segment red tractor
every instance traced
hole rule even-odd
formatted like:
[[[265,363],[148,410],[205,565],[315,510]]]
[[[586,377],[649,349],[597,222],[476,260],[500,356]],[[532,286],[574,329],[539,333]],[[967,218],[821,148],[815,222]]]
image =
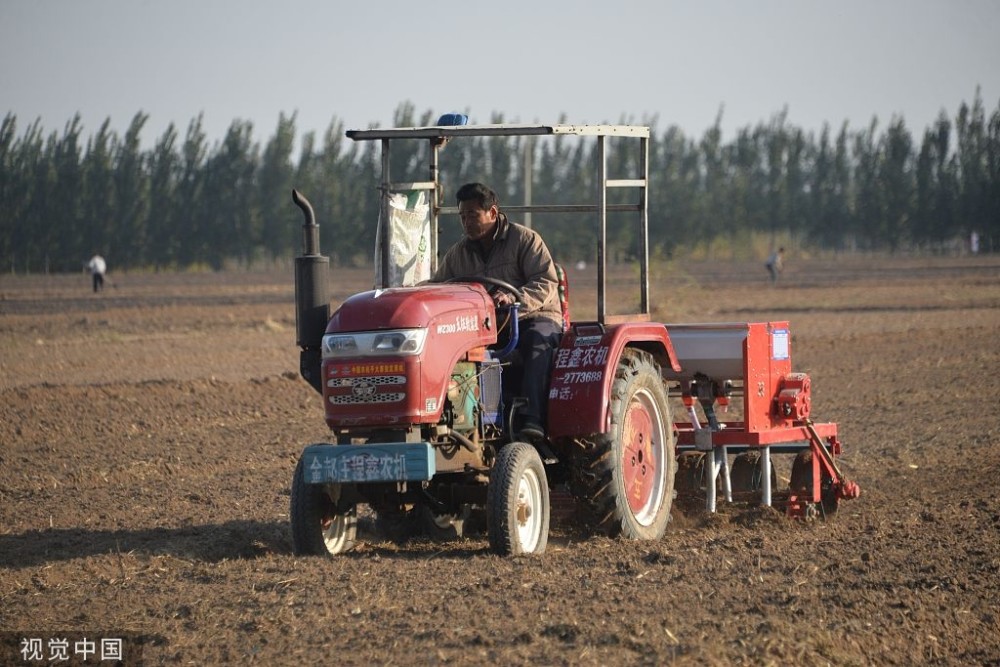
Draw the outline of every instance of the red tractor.
[[[809,378],[790,372],[787,324],[749,325],[721,337],[711,328],[676,329],[650,321],[648,291],[647,208],[649,128],[632,126],[441,125],[429,127],[348,131],[349,139],[382,142],[382,205],[378,239],[377,288],[347,298],[331,315],[327,288],[328,260],[319,253],[318,228],[309,202],[296,191],[292,197],[304,214],[304,254],[296,259],[297,332],[302,376],[322,395],[332,442],[308,445],[301,454],[292,482],[290,514],[295,553],[336,555],[353,547],[357,537],[358,505],[367,505],[381,519],[417,515],[430,529],[458,535],[475,518],[484,519],[491,549],[500,554],[543,553],[549,536],[551,489],[568,489],[598,532],[651,541],[662,537],[670,517],[679,459],[684,490],[706,494],[706,507],[714,512],[717,479],[731,500],[730,489],[757,492],[764,504],[772,503],[770,457],[772,445],[800,455],[799,471],[784,499],[791,515],[806,516],[834,508],[839,498],[856,496],[856,486],[844,479],[833,460],[840,448],[835,425],[809,422]],[[392,254],[400,248],[421,247],[434,265],[438,217],[458,211],[439,202],[438,153],[450,140],[485,136],[576,136],[596,139],[598,201],[581,205],[507,206],[506,212],[597,212],[597,314],[593,320],[568,322],[556,353],[549,386],[547,435],[543,442],[518,442],[511,425],[520,400],[504,386],[518,337],[516,307],[496,310],[491,293],[499,289],[519,297],[517,286],[476,276],[436,285],[412,280],[412,256],[401,261]],[[609,211],[637,213],[640,240],[638,314],[608,314],[605,301],[605,234]],[[390,180],[390,146],[400,140],[428,142],[429,180],[399,183]],[[404,228],[393,224],[396,192],[428,199],[420,243],[402,237]],[[639,141],[640,173],[623,180],[606,175],[606,140]],[[734,394],[744,394],[753,413],[739,424],[718,422],[712,406]],[[608,204],[608,188],[629,188],[638,192],[636,204]],[[689,407],[690,421],[674,423],[671,405],[679,398]],[[681,337],[692,363],[675,353],[672,337]],[[767,366],[759,382],[754,365]],[[695,406],[705,410],[704,425]],[[731,476],[728,455],[735,455]]]

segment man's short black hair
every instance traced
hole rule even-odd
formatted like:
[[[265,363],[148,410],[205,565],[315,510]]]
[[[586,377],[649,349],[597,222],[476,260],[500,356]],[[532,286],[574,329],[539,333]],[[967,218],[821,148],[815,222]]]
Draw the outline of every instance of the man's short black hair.
[[[456,193],[456,199],[458,203],[465,201],[475,201],[481,209],[486,210],[490,209],[494,205],[499,208],[499,199],[495,191],[484,184],[476,182],[477,183],[468,183],[461,186]]]

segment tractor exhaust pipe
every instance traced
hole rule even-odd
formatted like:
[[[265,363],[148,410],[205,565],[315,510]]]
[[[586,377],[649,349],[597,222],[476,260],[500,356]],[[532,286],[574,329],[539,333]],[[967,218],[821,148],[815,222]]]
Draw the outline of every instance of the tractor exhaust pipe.
[[[319,229],[312,206],[302,194],[293,188],[292,201],[303,211],[303,254],[295,259],[295,286],[297,343],[301,349],[300,356],[300,375],[318,392],[322,393],[321,362],[321,343],[330,315],[328,278],[329,270],[329,258],[319,254]]]

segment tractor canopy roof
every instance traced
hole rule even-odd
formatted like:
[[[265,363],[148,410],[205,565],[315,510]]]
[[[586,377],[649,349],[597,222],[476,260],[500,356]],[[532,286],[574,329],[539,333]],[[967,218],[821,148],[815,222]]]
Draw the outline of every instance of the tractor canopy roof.
[[[648,235],[648,159],[650,128],[642,125],[504,124],[465,125],[461,124],[441,124],[424,127],[378,128],[346,131],[346,136],[354,141],[381,141],[380,210],[376,257],[376,285],[384,288],[417,283],[435,270],[439,254],[437,246],[439,216],[458,213],[457,206],[445,206],[441,198],[439,153],[450,141],[471,137],[509,137],[574,136],[588,138],[596,142],[594,170],[596,185],[589,200],[565,204],[537,203],[531,202],[532,142],[525,142],[525,201],[523,205],[504,205],[505,212],[524,215],[530,227],[530,213],[596,213],[599,220],[596,245],[597,273],[597,321],[604,325],[619,321],[649,320]],[[639,269],[639,313],[609,315],[605,305],[608,212],[631,212],[636,213]],[[390,172],[392,142],[400,140],[424,140],[428,142],[427,161],[427,181],[394,181]],[[609,177],[606,141],[609,137],[638,141],[638,173],[616,178]],[[637,194],[632,203],[612,204],[608,201],[609,189],[628,189]],[[466,119],[461,114],[447,114],[440,122],[457,118]],[[418,253],[427,252],[426,262]],[[414,273],[414,266],[421,268],[419,274]]]

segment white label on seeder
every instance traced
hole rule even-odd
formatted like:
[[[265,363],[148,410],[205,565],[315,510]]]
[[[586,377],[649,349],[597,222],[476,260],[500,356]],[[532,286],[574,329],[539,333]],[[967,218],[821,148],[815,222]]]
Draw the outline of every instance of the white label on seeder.
[[[789,358],[789,331],[786,329],[775,329],[772,334],[772,358],[775,360],[785,360]]]

